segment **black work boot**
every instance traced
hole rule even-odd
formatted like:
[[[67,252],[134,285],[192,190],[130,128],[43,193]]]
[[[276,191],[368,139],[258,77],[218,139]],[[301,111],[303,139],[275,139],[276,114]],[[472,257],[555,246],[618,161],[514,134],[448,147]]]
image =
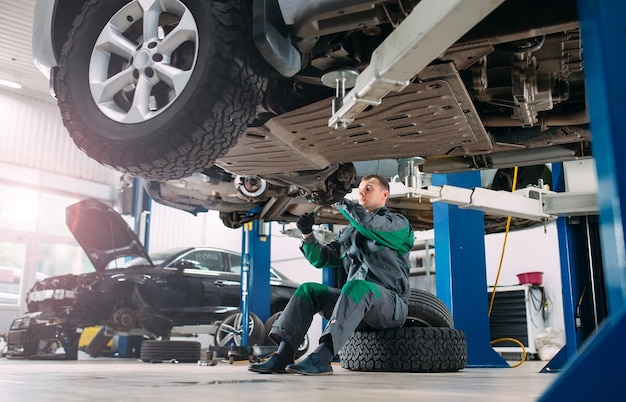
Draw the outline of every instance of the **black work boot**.
[[[263,362],[250,364],[248,368],[249,371],[261,373],[266,374],[281,373],[285,373],[285,367],[290,364],[293,364],[294,362],[293,358],[289,359],[282,356],[278,354],[273,354],[270,358]]]

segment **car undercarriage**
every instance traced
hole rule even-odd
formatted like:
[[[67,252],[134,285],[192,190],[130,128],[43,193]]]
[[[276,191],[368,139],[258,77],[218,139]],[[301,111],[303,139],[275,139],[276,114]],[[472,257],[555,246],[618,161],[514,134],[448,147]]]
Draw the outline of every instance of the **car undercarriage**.
[[[332,125],[330,120],[346,94],[373,61],[392,34],[415,13],[424,12],[426,0],[366,1],[339,2],[333,1],[258,0],[236,2],[169,0],[149,5],[134,1],[118,0],[114,2],[89,2],[79,10],[67,2],[58,2],[57,20],[53,26],[58,65],[49,71],[66,126],[76,144],[95,160],[142,180],[153,200],[192,213],[217,209],[226,226],[236,227],[255,219],[290,221],[317,205],[325,206],[318,215],[319,223],[342,223],[342,218],[327,206],[349,194],[361,175],[380,172],[395,181],[441,173],[537,166],[591,156],[591,137],[586,107],[581,38],[575,1],[505,1],[422,68],[416,68],[406,86],[365,107],[354,121]],[[427,200],[394,199],[390,206],[409,216],[415,230],[432,227],[431,205]],[[487,223],[486,232],[500,230],[503,225]],[[536,186],[540,176],[524,184]],[[85,92],[92,96],[79,102]]]

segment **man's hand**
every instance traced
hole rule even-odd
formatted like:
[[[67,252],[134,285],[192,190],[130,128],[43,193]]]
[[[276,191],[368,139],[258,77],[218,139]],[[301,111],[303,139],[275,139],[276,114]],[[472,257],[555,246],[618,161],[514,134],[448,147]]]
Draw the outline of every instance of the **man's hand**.
[[[306,213],[301,216],[297,219],[296,225],[303,235],[306,235],[312,233],[312,227],[314,223],[314,215],[313,215],[309,213]]]

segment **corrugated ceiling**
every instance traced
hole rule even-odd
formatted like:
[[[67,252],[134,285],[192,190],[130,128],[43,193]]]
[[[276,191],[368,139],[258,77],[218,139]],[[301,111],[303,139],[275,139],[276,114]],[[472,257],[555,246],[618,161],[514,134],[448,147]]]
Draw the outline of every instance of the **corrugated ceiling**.
[[[48,91],[48,81],[35,66],[32,60],[31,49],[32,19],[35,0],[0,0],[0,79],[14,81],[23,85],[23,89],[18,92],[26,95],[33,96],[45,100],[54,101]]]

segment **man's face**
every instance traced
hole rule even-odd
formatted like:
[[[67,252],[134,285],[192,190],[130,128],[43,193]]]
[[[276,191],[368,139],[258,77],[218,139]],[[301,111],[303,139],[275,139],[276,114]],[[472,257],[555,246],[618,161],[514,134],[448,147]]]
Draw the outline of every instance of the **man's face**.
[[[374,212],[378,209],[384,206],[389,195],[388,191],[383,189],[379,182],[374,178],[367,180],[362,180],[359,186],[358,192],[359,194],[359,202],[364,208],[370,212]]]

